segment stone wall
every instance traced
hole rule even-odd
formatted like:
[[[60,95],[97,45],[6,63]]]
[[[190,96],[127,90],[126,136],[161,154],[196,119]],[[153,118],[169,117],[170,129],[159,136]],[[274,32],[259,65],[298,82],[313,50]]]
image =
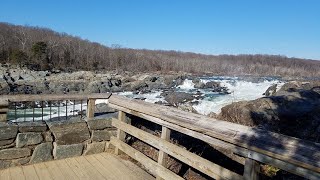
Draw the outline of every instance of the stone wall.
[[[91,154],[104,152],[108,146],[108,142],[111,136],[116,136],[116,129],[111,126],[111,117],[116,114],[100,119],[96,119],[88,121],[78,118],[72,118],[69,120],[38,122],[27,122],[13,123],[9,122],[5,123],[0,123],[0,169],[9,168],[7,167],[22,165],[37,163],[51,160]]]

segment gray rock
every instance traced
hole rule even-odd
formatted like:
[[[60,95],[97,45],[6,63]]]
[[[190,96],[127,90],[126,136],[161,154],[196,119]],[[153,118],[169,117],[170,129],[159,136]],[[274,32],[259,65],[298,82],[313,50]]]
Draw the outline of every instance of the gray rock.
[[[53,133],[56,143],[60,145],[75,144],[77,144],[85,141],[89,139],[90,139],[90,135],[89,130],[85,121],[84,120],[76,119],[71,119],[73,120],[63,121],[47,121],[47,124],[52,133]]]
[[[213,88],[214,89],[220,87],[220,82],[210,81],[211,82],[207,82],[204,87],[204,88],[208,89],[206,88]]]
[[[42,137],[41,133],[28,132],[26,133],[18,133],[16,141],[16,147],[23,147],[25,146],[38,144],[42,142],[43,141],[43,137]]]
[[[270,96],[275,95],[277,88],[277,84],[274,84],[268,88],[263,95],[268,96]]]
[[[105,147],[106,143],[107,142],[94,142],[90,144],[87,144],[87,149],[84,151],[84,155],[87,155],[100,153],[104,152]]]
[[[19,131],[20,132],[45,132],[47,129],[47,127],[45,123],[41,121],[37,121],[39,122],[22,122],[18,123]]]
[[[116,112],[116,110],[112,108],[111,108],[105,103],[100,103],[96,105],[95,106],[95,113],[111,113]]]
[[[0,123],[0,140],[3,140],[15,138],[17,134],[18,128],[18,126],[13,124],[4,123]]]
[[[22,158],[11,160],[11,166],[17,166],[24,165],[30,162],[30,158],[32,157],[25,157],[23,158]]]
[[[183,92],[164,92],[160,95],[164,96],[166,101],[171,105],[178,106],[178,104],[189,102],[195,99],[200,98],[198,97],[200,96],[196,97],[192,94]]]
[[[0,169],[5,169],[10,167],[11,165],[11,161],[1,160],[0,161]]]
[[[0,94],[8,94],[10,91],[10,87],[6,81],[2,78],[0,78]]]
[[[16,159],[29,156],[31,155],[31,150],[28,148],[9,148],[11,149],[6,149],[0,150],[0,160],[11,159]]]
[[[104,129],[106,130],[93,130],[92,133],[92,141],[96,142],[105,141],[109,141],[111,137],[112,136],[116,136],[116,130]]]
[[[52,132],[48,131],[43,134],[44,138],[45,141],[48,142],[53,142],[53,138],[51,133]]]
[[[102,130],[106,128],[109,128],[114,127],[110,124],[112,123],[112,119],[110,118],[106,119],[95,119],[87,121],[88,127],[89,125],[90,130]]]
[[[9,139],[5,140],[0,140],[0,147],[3,146],[9,145],[9,144],[13,143],[15,139]]]
[[[54,159],[62,159],[71,157],[80,156],[82,155],[83,149],[83,144],[79,144],[65,145],[58,145],[58,144],[54,142],[54,146],[53,153]]]
[[[271,96],[249,101],[242,101],[233,103],[222,108],[220,113],[216,118],[223,120],[248,126],[256,127],[267,130],[299,138],[301,139],[319,142],[320,138],[319,132],[315,129],[320,126],[320,94],[311,90],[307,90],[291,88],[280,92],[276,92],[277,96]]]
[[[31,157],[30,163],[36,163],[41,162],[48,161],[53,159],[52,152],[53,147],[51,142],[46,142],[48,143],[43,143],[37,146],[36,147]]]

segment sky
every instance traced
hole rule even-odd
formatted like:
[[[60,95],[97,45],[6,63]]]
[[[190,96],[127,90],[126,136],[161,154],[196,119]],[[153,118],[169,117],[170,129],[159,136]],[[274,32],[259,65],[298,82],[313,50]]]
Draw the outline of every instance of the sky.
[[[56,0],[52,1],[46,0],[2,0],[0,6],[0,21],[22,25],[46,27],[59,32],[63,32],[109,46],[116,44],[129,48],[148,49],[174,50],[210,54],[265,54],[284,55],[290,57],[306,58],[320,60],[320,0],[188,0]]]

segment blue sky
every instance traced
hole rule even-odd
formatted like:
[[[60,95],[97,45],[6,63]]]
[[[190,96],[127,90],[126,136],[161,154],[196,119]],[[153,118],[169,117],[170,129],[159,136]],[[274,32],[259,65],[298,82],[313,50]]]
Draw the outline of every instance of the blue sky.
[[[23,25],[47,27],[60,32],[64,32],[107,45],[119,44],[125,47],[136,48],[174,50],[187,51],[209,54],[278,54],[290,57],[298,57],[316,59],[320,60],[320,0],[188,0],[79,0],[56,0],[52,1],[38,0],[2,0],[0,8],[0,21]]]

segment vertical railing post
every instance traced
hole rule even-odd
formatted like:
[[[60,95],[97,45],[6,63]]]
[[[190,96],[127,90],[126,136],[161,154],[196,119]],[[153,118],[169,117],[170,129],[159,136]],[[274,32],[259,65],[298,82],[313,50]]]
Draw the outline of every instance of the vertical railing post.
[[[257,180],[259,179],[260,165],[259,163],[252,159],[248,158],[246,158],[245,162],[244,171],[244,175],[243,173],[244,180]]]
[[[122,140],[120,141],[125,141],[126,132],[125,134],[125,132],[118,128],[117,131],[117,139]],[[118,120],[122,122],[126,122],[127,124],[126,120],[126,116],[125,112],[121,111],[119,111],[118,114]],[[115,154],[118,155],[120,154],[120,152],[119,148],[116,147],[115,150]]]
[[[9,104],[8,99],[0,99],[0,122],[6,122],[7,120],[7,116],[8,108]]]
[[[87,113],[86,111],[87,116],[87,120],[92,120],[94,118],[95,104],[95,99],[88,99],[87,104]]]
[[[158,159],[158,164],[162,165],[162,166],[166,167],[166,161],[168,156],[169,155],[161,150],[159,150]],[[170,138],[171,130],[168,128],[164,126],[162,126],[161,138],[165,140],[168,140],[169,142]],[[156,179],[158,180],[162,179],[161,177],[157,176]]]

